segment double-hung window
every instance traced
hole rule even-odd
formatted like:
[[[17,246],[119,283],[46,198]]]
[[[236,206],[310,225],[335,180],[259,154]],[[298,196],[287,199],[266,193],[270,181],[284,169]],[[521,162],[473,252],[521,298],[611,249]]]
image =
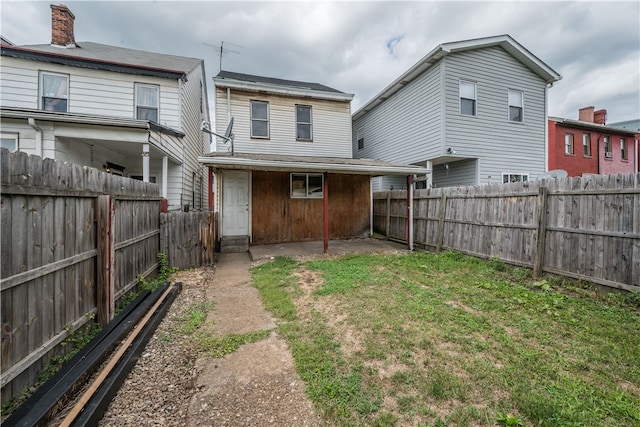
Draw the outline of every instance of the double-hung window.
[[[45,72],[41,72],[40,77],[41,107],[44,111],[64,112],[68,112],[69,84],[69,76],[64,74],[60,74]]]
[[[157,85],[141,84],[135,84],[136,119],[147,120],[158,123],[159,99],[159,88]]]
[[[297,140],[310,141],[312,140],[312,106],[296,105],[296,136]]]
[[[323,174],[303,173],[291,173],[290,177],[291,181],[291,198],[323,198]]]
[[[569,155],[573,155],[574,153],[574,135],[571,133],[566,133],[565,136],[565,154]]]
[[[251,115],[251,138],[269,138],[269,103],[264,101],[255,101],[251,101],[250,113]]]
[[[590,133],[583,133],[583,156],[586,157],[591,157],[591,137]]]
[[[604,143],[605,158],[612,158],[611,141],[610,136],[605,136],[603,137]]]
[[[626,138],[621,138],[620,140],[621,152],[621,156],[622,160],[628,160],[628,158],[627,143]]]
[[[361,127],[357,129],[356,134],[357,144],[358,150],[364,149],[364,129],[365,128]]]
[[[460,111],[461,114],[475,116],[476,114],[477,84],[473,82],[464,81],[460,80],[459,83]]]
[[[512,90],[508,90],[509,121],[514,122],[523,122],[524,102],[524,96],[523,92],[519,91]]]

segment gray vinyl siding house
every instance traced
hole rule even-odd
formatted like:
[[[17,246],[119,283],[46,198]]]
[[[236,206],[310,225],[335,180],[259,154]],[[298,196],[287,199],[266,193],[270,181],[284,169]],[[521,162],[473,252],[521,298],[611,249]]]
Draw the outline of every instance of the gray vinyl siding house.
[[[425,185],[441,186],[475,185],[508,180],[533,179],[546,170],[546,110],[548,86],[562,77],[530,53],[508,35],[441,44],[361,108],[353,116],[353,158],[365,158],[420,165],[433,170]],[[461,107],[461,81],[475,87],[475,114],[463,114]],[[374,191],[405,188],[407,183],[394,177],[379,177],[374,180]],[[511,121],[509,96],[510,92],[520,98],[520,119]]]

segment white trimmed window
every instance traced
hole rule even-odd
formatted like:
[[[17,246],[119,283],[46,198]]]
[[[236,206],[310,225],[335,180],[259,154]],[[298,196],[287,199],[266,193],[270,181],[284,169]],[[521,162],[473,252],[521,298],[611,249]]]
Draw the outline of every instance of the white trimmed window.
[[[46,111],[63,112],[68,112],[69,80],[69,76],[64,74],[51,73],[47,72],[42,72],[40,75],[40,85],[41,109]]]
[[[586,157],[591,157],[591,137],[590,133],[583,133],[583,156]]]
[[[323,189],[324,185],[323,178],[323,174],[301,173],[290,173],[291,187],[291,198],[323,198]]]
[[[572,133],[566,133],[565,136],[565,154],[568,155],[573,155],[574,153],[574,137]]]
[[[622,160],[628,160],[628,156],[627,143],[626,138],[621,138],[620,140],[621,152],[621,156]]]
[[[477,90],[476,83],[461,80],[459,83],[460,111],[460,114],[475,116],[476,114],[476,108]]]
[[[523,92],[519,91],[512,90],[508,90],[509,121],[516,122],[523,122],[524,102],[524,96]]]
[[[310,141],[313,139],[312,128],[312,107],[303,105],[296,105],[296,136],[297,140]]]
[[[135,95],[136,115],[136,119],[147,120],[158,123],[159,99],[159,86],[146,84],[135,84]]]
[[[1,143],[0,148],[5,148],[12,152],[18,150],[19,146],[18,142],[19,140],[19,133],[1,133],[0,136]]]
[[[264,101],[251,101],[250,111],[251,119],[251,138],[269,138],[269,103]]]
[[[365,128],[361,127],[357,129],[356,134],[357,144],[358,150],[364,149],[364,129]]]
[[[523,182],[528,181],[529,175],[524,173],[502,173],[502,182],[504,183]]]
[[[603,136],[604,144],[605,158],[609,158],[610,159],[612,158],[611,141],[610,136]]]

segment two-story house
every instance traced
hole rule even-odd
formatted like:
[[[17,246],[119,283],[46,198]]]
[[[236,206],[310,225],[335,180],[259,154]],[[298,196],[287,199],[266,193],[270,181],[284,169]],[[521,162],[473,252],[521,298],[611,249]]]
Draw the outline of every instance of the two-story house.
[[[425,175],[426,168],[351,158],[351,102],[353,95],[319,84],[222,71],[214,78],[215,94],[216,134],[224,135],[233,117],[232,140],[226,143],[219,139],[215,151],[199,159],[215,176],[215,209],[219,214],[221,251],[246,251],[249,244],[260,244],[318,240],[324,240],[326,252],[329,239],[342,239],[366,236],[371,232],[372,208],[371,177],[378,175],[398,175],[406,182],[415,174]]]
[[[636,132],[632,130],[620,129],[610,126],[605,126],[607,114],[606,110],[602,109],[596,111],[593,106],[580,108],[578,120],[550,117],[548,125],[549,139],[549,169],[564,169],[569,176],[581,176],[587,174],[606,174],[629,173],[638,172],[638,156],[637,151]]]
[[[546,171],[547,103],[547,89],[562,77],[507,34],[483,38],[441,44],[424,57],[353,114],[353,149],[354,157],[424,165],[433,171],[431,185],[440,187],[531,180]],[[402,181],[391,177],[376,178],[375,190],[380,191],[403,185]]]
[[[204,64],[203,60],[128,49],[90,42],[76,42],[74,34],[75,16],[65,5],[52,5],[52,31],[51,44],[16,46],[4,39],[1,47],[0,78],[1,147],[97,168],[129,177],[158,183],[171,210],[185,207],[206,208],[206,171],[196,159],[209,150],[210,136],[201,132],[200,123],[209,117]]]

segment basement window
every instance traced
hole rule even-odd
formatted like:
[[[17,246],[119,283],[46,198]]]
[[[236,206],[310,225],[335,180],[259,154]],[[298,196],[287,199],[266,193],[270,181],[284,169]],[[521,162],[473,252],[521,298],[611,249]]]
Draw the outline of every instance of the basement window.
[[[290,177],[291,183],[291,198],[323,198],[324,195],[323,190],[323,174],[299,173],[291,173]]]
[[[528,181],[529,176],[527,175],[529,174],[517,173],[502,173],[502,182],[504,183],[523,182]]]

